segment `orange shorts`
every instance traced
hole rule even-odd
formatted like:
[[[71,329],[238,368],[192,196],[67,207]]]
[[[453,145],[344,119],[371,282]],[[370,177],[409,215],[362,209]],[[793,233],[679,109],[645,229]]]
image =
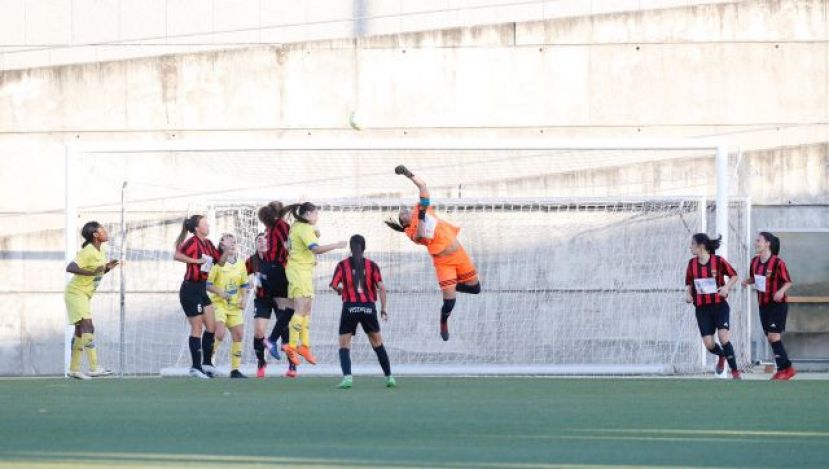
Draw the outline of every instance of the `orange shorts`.
[[[478,276],[475,266],[470,257],[463,248],[459,248],[456,252],[446,256],[433,256],[433,261],[439,283],[440,289],[443,290],[455,287],[459,283],[477,282]]]

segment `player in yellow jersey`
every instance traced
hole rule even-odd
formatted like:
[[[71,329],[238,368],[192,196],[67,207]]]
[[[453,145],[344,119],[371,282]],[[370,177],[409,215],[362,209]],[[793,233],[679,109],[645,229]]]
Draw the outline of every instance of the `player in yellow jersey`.
[[[65,289],[65,300],[69,324],[75,326],[71,349],[71,359],[68,376],[80,379],[110,375],[112,371],[99,367],[94,339],[94,329],[91,310],[91,300],[103,276],[110,271],[118,264],[118,260],[108,261],[103,244],[108,241],[108,234],[105,228],[96,221],[90,221],[83,226],[81,232],[84,242],[74,260],[67,265],[66,272],[74,274]],[[87,375],[80,370],[82,357],[85,350],[90,371]]]
[[[224,264],[214,264],[209,274],[207,282],[207,290],[210,294],[210,298],[214,306],[216,322],[214,352],[218,349],[228,328],[232,336],[231,355],[231,378],[246,378],[239,369],[241,363],[244,326],[244,312],[247,302],[249,288],[248,275],[245,263],[238,255],[238,249],[235,236],[227,233],[222,235],[219,245],[219,252],[223,255],[227,252],[227,258]]]
[[[309,363],[316,364],[316,359],[310,350],[310,318],[314,294],[313,273],[316,262],[315,256],[337,249],[345,248],[347,244],[343,241],[326,245],[319,245],[319,231],[315,228],[319,215],[317,207],[309,202],[284,206],[279,215],[280,219],[290,213],[295,221],[291,227],[288,238],[288,258],[286,266],[286,275],[288,279],[288,297],[294,301],[295,313],[289,324],[289,344],[283,344],[282,348],[291,363],[299,365],[299,354]]]

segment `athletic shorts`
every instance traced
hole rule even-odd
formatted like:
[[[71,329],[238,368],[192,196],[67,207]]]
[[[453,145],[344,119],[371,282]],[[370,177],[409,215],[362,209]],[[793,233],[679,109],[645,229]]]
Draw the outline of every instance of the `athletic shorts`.
[[[339,328],[339,335],[348,334],[354,335],[357,331],[357,326],[361,325],[364,332],[369,333],[380,332],[380,326],[377,315],[376,305],[373,303],[344,303],[342,310]]]
[[[285,270],[288,283],[288,298],[292,299],[299,298],[314,298],[313,265],[305,266],[293,266],[289,263]]]
[[[788,303],[774,303],[774,302],[760,307],[759,310],[761,324],[763,329],[766,334],[771,333],[782,333],[785,331],[788,309]]]
[[[84,293],[67,288],[64,295],[68,319],[68,324],[73,325],[84,319],[92,319],[91,312],[91,296]]]
[[[181,284],[180,291],[180,303],[187,317],[195,317],[203,314],[205,308],[213,303],[207,295],[206,286],[206,282],[197,282],[185,281]]]
[[[245,324],[244,323],[243,310],[236,308],[227,308],[220,306],[215,306],[215,320],[218,322],[223,322],[227,328],[231,328]]]
[[[276,264],[270,274],[275,279],[267,281],[268,293],[270,294],[275,298],[288,298],[288,292],[289,284],[286,273],[285,267],[280,264]]]
[[[275,300],[271,298],[254,298],[254,319],[270,319],[272,315],[276,312],[277,308],[276,307]]]
[[[730,314],[730,308],[727,302],[724,301],[718,304],[707,305],[696,307],[696,316],[699,330],[702,337],[712,335],[719,329],[729,330]]]
[[[465,283],[476,282],[478,279],[476,268],[467,252],[461,247],[455,252],[446,256],[433,256],[433,261],[439,284],[441,290],[449,289],[454,287],[459,283]]]

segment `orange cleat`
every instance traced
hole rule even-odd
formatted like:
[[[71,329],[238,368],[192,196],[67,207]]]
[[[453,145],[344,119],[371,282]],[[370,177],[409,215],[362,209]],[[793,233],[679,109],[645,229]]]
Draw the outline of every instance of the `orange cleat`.
[[[296,378],[298,374],[297,371],[297,370],[289,368],[285,374],[286,379],[287,378],[292,378],[290,379]]]
[[[301,356],[309,363],[315,366],[317,362],[315,357],[308,346],[303,345],[298,348],[296,352]]]
[[[294,347],[289,344],[282,345],[282,350],[286,355],[290,363],[296,366],[300,366],[300,361],[298,356],[297,351]]]
[[[265,378],[265,372],[266,366],[260,366],[262,367],[258,367],[257,370],[256,377],[261,379]]]

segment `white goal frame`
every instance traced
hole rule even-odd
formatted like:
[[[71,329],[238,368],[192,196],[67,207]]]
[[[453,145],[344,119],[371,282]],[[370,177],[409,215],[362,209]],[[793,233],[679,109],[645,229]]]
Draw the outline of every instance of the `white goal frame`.
[[[414,139],[309,139],[305,140],[289,139],[258,141],[201,139],[197,140],[153,141],[121,141],[86,143],[69,143],[65,145],[65,259],[67,263],[73,261],[78,245],[78,207],[75,198],[76,189],[75,160],[81,155],[92,154],[179,152],[208,153],[228,151],[390,151],[543,151],[547,150],[562,151],[664,150],[669,151],[693,150],[708,151],[714,155],[716,172],[716,205],[715,232],[724,235],[719,252],[728,259],[729,201],[730,182],[729,165],[729,146],[723,140],[709,139],[617,139],[608,140],[592,139],[586,140],[541,138],[519,139],[418,138]],[[68,369],[71,351],[71,339],[75,329],[68,325],[65,330],[65,374]],[[734,151],[739,152],[739,148],[733,147]],[[67,281],[72,276],[67,274]]]

